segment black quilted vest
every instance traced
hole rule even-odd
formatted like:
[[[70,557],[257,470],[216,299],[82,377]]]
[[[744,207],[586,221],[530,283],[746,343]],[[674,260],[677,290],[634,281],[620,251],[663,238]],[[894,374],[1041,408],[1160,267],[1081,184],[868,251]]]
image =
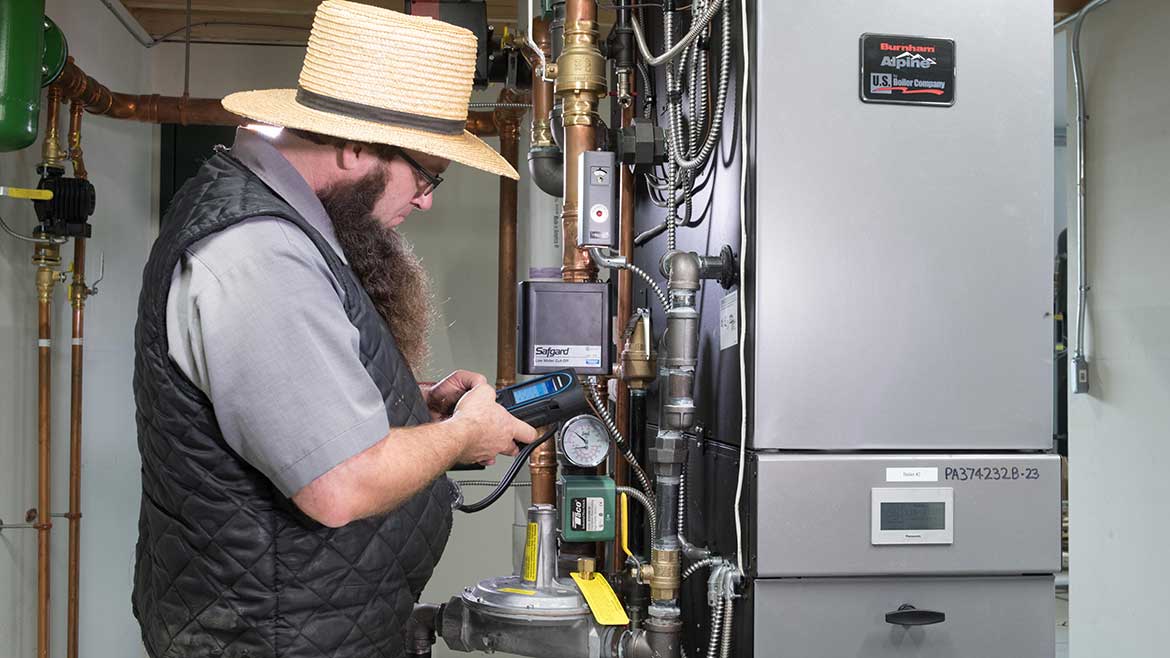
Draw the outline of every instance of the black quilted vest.
[[[274,216],[296,225],[313,240],[344,290],[344,306],[350,321],[359,330],[361,361],[383,395],[391,427],[429,422],[430,416],[415,381],[390,332],[357,279],[316,230],[245,167],[223,152],[215,154],[176,195],[145,269],[136,330],[135,390],[139,448],[142,461],[142,488],[133,605],[148,653],[154,658],[397,658],[403,655],[402,628],[444,548],[451,528],[452,484],[443,476],[392,513],[331,529],[312,521],[224,442],[210,402],[169,359],[165,315],[172,273],[184,250],[204,238],[253,216]],[[273,386],[295,385],[291,382],[272,382]]]

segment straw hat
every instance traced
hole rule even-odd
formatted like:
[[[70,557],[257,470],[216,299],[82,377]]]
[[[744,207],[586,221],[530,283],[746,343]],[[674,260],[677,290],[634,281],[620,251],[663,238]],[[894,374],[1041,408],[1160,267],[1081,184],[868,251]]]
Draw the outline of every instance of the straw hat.
[[[470,31],[440,21],[343,0],[326,0],[317,8],[297,89],[277,89],[233,93],[221,101],[229,112],[272,125],[300,129],[356,141],[394,145],[446,158],[490,173],[517,179],[518,174],[500,154],[465,129],[477,53],[477,40]]]

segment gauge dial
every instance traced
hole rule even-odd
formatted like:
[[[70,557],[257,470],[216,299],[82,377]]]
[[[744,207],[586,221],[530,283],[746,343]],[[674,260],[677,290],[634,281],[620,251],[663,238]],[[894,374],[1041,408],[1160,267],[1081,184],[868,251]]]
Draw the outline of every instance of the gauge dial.
[[[584,468],[594,468],[603,463],[608,456],[610,440],[609,433],[602,421],[591,415],[580,415],[565,422],[557,437],[560,454],[571,465]]]

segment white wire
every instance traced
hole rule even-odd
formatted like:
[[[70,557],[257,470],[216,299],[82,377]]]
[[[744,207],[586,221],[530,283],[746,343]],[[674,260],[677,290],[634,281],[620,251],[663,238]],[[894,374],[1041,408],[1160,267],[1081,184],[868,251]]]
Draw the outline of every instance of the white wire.
[[[534,0],[527,0],[528,8],[527,32],[525,36],[526,42],[533,51],[537,54],[540,64],[538,73],[542,81],[547,82],[555,82],[555,79],[548,78],[546,73],[547,69],[547,61],[543,49],[537,45],[533,38],[533,31],[534,15],[533,8]]]
[[[741,160],[740,201],[740,244],[738,301],[739,305],[739,371],[741,399],[741,429],[738,471],[734,511],[737,553],[737,566],[741,577],[745,576],[744,557],[745,549],[740,508],[744,483],[748,421],[746,350],[747,322],[746,311],[747,302],[746,267],[748,238],[747,233],[747,186],[749,161],[748,144],[748,95],[750,64],[747,0],[740,0],[742,19],[741,32],[743,59],[742,84],[740,106],[741,117],[740,126],[740,156]]]

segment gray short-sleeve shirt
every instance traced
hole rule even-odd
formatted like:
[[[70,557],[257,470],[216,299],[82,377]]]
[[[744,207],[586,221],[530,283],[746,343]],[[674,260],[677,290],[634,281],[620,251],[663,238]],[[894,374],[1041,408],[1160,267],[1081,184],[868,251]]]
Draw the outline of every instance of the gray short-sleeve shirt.
[[[290,496],[327,471],[378,442],[390,431],[382,397],[360,361],[358,330],[350,323],[343,306],[342,291],[316,246],[300,229],[285,220],[257,216],[200,241],[187,250],[174,270],[167,306],[168,353],[183,373],[210,399],[225,440],[244,459],[266,475],[286,495]],[[231,153],[314,226],[344,261],[331,222],[314,192],[293,166],[261,134],[239,128]]]

